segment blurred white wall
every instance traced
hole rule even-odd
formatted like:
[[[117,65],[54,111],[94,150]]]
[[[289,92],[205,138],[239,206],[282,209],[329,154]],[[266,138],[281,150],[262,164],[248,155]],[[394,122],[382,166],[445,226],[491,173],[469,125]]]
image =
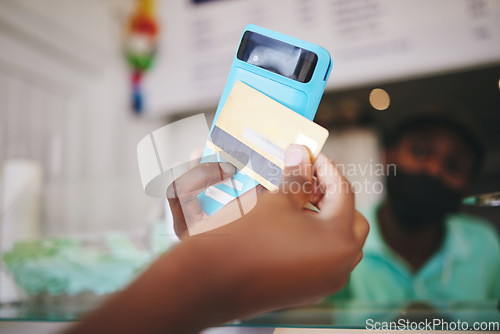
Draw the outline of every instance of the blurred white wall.
[[[320,45],[329,51],[332,56],[333,69],[326,90],[340,90],[402,80],[498,63],[500,59],[500,1],[490,0],[397,0],[237,0],[231,1],[159,0],[159,11],[163,33],[160,37],[160,50],[157,61],[157,66],[146,85],[150,95],[151,112],[161,114],[172,113],[192,109],[213,107],[219,99],[241,35],[246,24],[252,23]]]
[[[121,33],[124,11],[131,1],[116,2],[97,0],[45,0],[41,1],[19,0],[0,0],[0,166],[13,159],[26,159],[40,163],[43,176],[42,216],[40,222],[42,235],[62,235],[91,234],[109,230],[125,230],[139,228],[149,222],[163,203],[145,196],[142,190],[136,160],[136,145],[143,136],[163,124],[163,120],[144,120],[133,115],[129,107],[129,76],[121,50]],[[16,209],[0,207],[0,214]]]
[[[372,128],[358,127],[351,127],[341,130],[331,130],[329,137],[323,148],[322,152],[334,161],[339,168],[344,174],[351,184],[355,193],[356,207],[361,210],[365,210],[381,201],[384,195],[383,190],[387,168],[382,165],[381,152],[377,135]]]

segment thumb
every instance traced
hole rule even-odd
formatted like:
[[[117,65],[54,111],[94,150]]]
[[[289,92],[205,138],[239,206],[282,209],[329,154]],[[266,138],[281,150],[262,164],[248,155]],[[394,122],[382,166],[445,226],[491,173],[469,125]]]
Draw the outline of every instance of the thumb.
[[[295,144],[291,144],[287,149],[285,153],[285,166],[283,171],[283,175],[279,191],[285,194],[300,208],[304,207],[313,191],[313,175],[310,151],[304,146]]]

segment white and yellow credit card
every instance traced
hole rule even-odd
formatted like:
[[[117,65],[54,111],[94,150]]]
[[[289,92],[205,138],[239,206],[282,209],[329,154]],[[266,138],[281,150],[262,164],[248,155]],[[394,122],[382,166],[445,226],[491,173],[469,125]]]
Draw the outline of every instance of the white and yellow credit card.
[[[207,146],[270,191],[278,190],[284,166],[284,153],[287,147],[293,143],[304,145],[309,148],[313,159],[318,156],[328,136],[328,130],[311,121],[262,93],[238,80],[234,86],[215,124],[208,141]]]

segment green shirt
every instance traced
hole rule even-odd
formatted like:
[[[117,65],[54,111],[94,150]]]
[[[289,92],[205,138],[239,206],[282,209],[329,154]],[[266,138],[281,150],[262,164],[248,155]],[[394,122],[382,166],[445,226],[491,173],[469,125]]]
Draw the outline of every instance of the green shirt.
[[[499,299],[500,295],[500,245],[497,231],[488,223],[476,217],[463,214],[456,214],[449,217],[446,222],[446,233],[444,242],[439,251],[417,272],[413,272],[404,260],[388,247],[383,240],[378,227],[377,215],[378,205],[367,212],[365,216],[370,223],[371,229],[364,247],[364,258],[352,273],[347,287],[340,293],[332,298],[336,300],[345,298],[383,303],[410,301],[435,300],[445,300],[466,301]]]

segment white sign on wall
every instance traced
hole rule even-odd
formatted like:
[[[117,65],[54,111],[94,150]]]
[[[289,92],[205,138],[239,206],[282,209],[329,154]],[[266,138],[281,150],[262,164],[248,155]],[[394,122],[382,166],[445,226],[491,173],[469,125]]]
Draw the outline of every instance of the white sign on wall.
[[[164,114],[216,106],[245,24],[253,23],[321,45],[330,51],[333,59],[333,70],[326,90],[338,89],[377,83],[500,62],[500,2],[493,0],[444,0],[440,1],[424,0],[272,0],[186,0],[168,1],[161,1],[162,38],[156,66],[149,74],[146,80],[147,108],[152,114]]]

